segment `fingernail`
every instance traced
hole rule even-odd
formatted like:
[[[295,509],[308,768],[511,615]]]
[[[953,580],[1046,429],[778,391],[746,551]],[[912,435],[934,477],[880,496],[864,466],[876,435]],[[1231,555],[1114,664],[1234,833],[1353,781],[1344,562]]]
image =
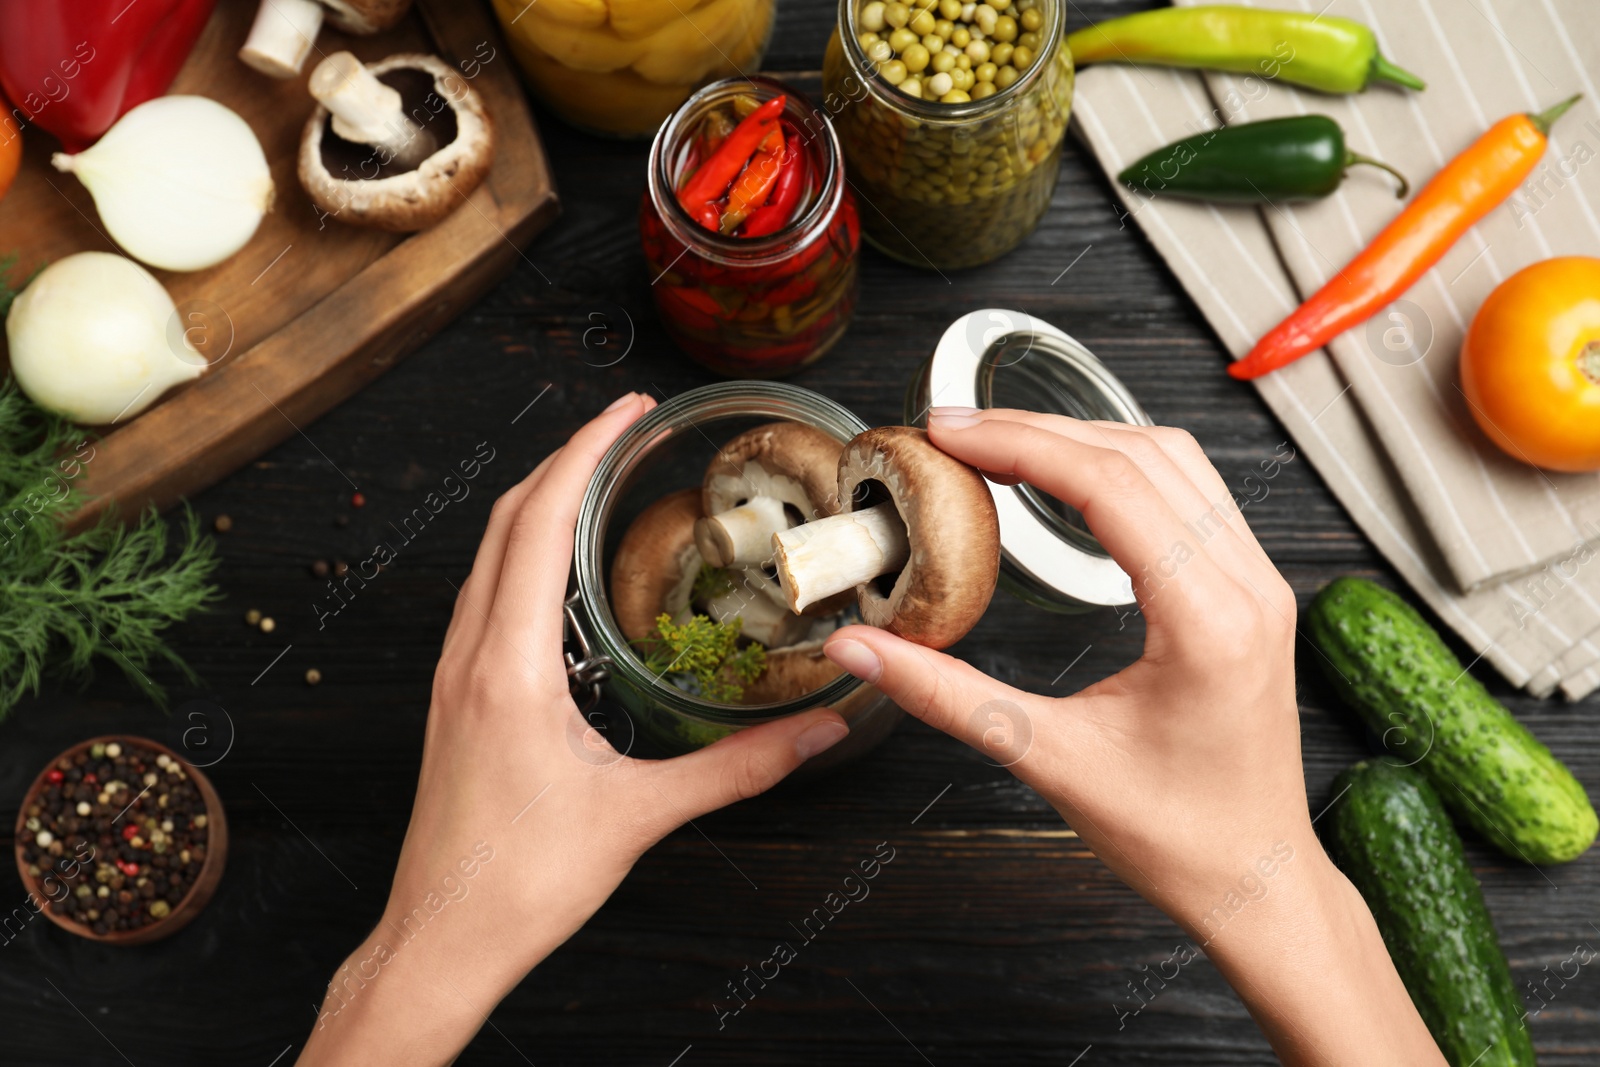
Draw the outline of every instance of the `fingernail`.
[[[822,651],[834,663],[852,675],[869,683],[875,683],[881,675],[883,667],[880,658],[867,646],[853,639],[842,638],[827,643]]]
[[[968,428],[981,422],[978,409],[967,407],[937,407],[930,410],[929,417],[929,427],[945,430],[956,430]]]
[[[802,761],[808,760],[831,747],[848,735],[850,729],[842,723],[834,721],[825,721],[814,724],[804,731],[795,741],[796,753]]]
[[[608,407],[604,409],[603,414],[612,412],[619,409],[625,405],[632,402],[638,395],[636,392],[629,392],[616,399]]]

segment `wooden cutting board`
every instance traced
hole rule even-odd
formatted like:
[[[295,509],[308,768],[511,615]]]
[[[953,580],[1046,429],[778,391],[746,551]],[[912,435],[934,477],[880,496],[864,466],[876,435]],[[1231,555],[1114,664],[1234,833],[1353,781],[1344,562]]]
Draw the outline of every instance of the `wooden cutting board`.
[[[255,0],[222,0],[170,92],[210,96],[241,114],[262,142],[276,186],[276,204],[246,247],[216,268],[194,273],[155,272],[177,303],[181,327],[211,363],[204,375],[125,423],[105,428],[81,484],[89,501],[72,519],[76,529],[109,511],[126,517],[153,503],[161,509],[214,483],[312,422],[394,364],[481,296],[513,267],[526,243],[559,212],[555,186],[513,62],[485,5],[457,0],[419,0],[405,22],[378,37],[351,37],[326,26],[303,76],[285,82],[266,78],[236,58],[254,15]],[[320,218],[295,177],[298,140],[314,104],[304,85],[319,56],[345,48],[368,62],[400,52],[433,52],[455,66],[484,99],[497,133],[493,170],[465,204],[431,229],[405,237]],[[0,203],[0,253],[15,249],[25,272],[79,250],[119,251],[103,232],[92,199],[79,181],[50,167],[55,138],[26,128],[23,166],[10,193]]]

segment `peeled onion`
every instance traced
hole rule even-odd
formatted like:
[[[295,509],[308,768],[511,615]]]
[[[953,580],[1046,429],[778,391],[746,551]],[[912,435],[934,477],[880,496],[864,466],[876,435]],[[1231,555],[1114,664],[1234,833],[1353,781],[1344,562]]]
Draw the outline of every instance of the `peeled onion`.
[[[274,187],[262,147],[247,123],[232,110],[206,97],[178,95],[155,98],[129,111],[92,147],[75,155],[56,153],[51,162],[59,170],[76,174],[91,194],[108,233],[130,255],[152,266],[177,271],[192,271],[214,266],[247,244],[273,200]]]
[[[131,417],[148,407],[173,385],[199,377],[207,362],[176,324],[176,306],[156,277],[130,259],[107,252],[83,252],[64,257],[44,269],[13,302],[6,321],[11,368],[19,387],[36,404],[80,423],[102,425]]]

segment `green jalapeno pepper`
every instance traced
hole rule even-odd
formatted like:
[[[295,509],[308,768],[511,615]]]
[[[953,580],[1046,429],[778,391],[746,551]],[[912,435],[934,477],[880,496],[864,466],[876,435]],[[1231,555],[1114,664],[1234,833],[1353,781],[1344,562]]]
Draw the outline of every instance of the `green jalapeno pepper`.
[[[1119,62],[1228,71],[1281,80],[1328,93],[1348,93],[1363,91],[1374,79],[1420,90],[1425,82],[1380,56],[1372,30],[1361,23],[1335,16],[1224,5],[1162,8],[1118,18],[1076,31],[1066,39],[1075,63]]]
[[[1312,114],[1227,126],[1174,142],[1143,157],[1118,175],[1119,182],[1145,194],[1217,201],[1254,202],[1321,198],[1337,189],[1348,166],[1363,164],[1379,167],[1398,178],[1397,198],[1405,198],[1409,186],[1404,176],[1386,163],[1347,150],[1341,126],[1327,116]]]

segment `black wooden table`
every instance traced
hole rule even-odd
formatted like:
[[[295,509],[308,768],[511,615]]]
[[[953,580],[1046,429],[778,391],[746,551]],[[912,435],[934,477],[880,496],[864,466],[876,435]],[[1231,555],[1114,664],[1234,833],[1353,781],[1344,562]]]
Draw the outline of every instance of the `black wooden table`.
[[[669,396],[711,380],[670,347],[654,320],[635,226],[646,148],[579,135],[543,115],[565,213],[490,296],[361,395],[193,502],[206,518],[229,514],[234,528],[220,539],[226,601],[213,616],[182,626],[175,643],[209,684],[174,696],[215,702],[207,725],[222,757],[210,772],[226,803],[234,841],[220,894],[195,924],[166,942],[135,949],[101,949],[37,920],[0,942],[0,1061],[9,1064],[288,1064],[299,1051],[332,971],[378,918],[411,806],[433,668],[458,581],[466,574],[492,500],[610,399],[631,388]],[[875,754],[832,778],[747,802],[673,835],[648,855],[605,908],[501,1005],[461,1062],[491,1064],[1075,1064],[1267,1064],[1273,1056],[1236,997],[1203,959],[1142,1002],[1131,990],[1187,939],[1170,921],[1115,880],[1034,793],[953,740],[909,720]],[[1157,421],[1192,430],[1236,493],[1286,436],[1248,386],[1229,379],[1213,333],[1135,228],[1121,228],[1110,188],[1085,151],[1069,141],[1053,206],[1039,231],[1001,262],[941,279],[863,252],[860,310],[841,346],[794,382],[830,395],[875,424],[898,421],[904,383],[952,316],[982,306],[1020,307],[1077,335],[1131,387]],[[957,652],[1000,679],[1039,691],[1065,694],[1137,657],[1143,632],[1108,613],[1054,617],[1002,595]],[[1545,980],[1581,945],[1600,945],[1600,860],[1543,871],[1507,862],[1476,839],[1467,842],[1519,984]],[[1350,571],[1395,580],[1304,460],[1295,460],[1246,514],[1304,604],[1327,579]],[[108,670],[85,692],[54,687],[0,725],[0,825],[11,827],[23,788],[47,758],[77,739],[117,730],[171,738],[176,727]],[[314,559],[362,559],[384,532],[486,440],[498,452],[467,500],[444,511],[374,583],[318,629],[323,584],[308,572]],[[712,1008],[738,979],[884,840],[897,850],[865,900],[851,905],[723,1030]],[[1563,986],[1552,978],[1531,1027],[1546,1066],[1600,1060],[1600,976],[1587,967]],[[1320,810],[1336,772],[1368,751],[1366,741],[1302,657],[1301,708],[1310,805]],[[1474,669],[1600,795],[1600,761],[1592,706],[1522,698],[1480,666]],[[784,0],[766,69],[811,90],[835,9],[829,0]],[[619,322],[625,309],[637,329],[629,355],[610,368],[583,343],[590,326]],[[1142,3],[1073,2],[1068,28]],[[270,636],[241,623],[249,607],[276,618]],[[356,511],[343,472],[362,487],[368,503]]]

